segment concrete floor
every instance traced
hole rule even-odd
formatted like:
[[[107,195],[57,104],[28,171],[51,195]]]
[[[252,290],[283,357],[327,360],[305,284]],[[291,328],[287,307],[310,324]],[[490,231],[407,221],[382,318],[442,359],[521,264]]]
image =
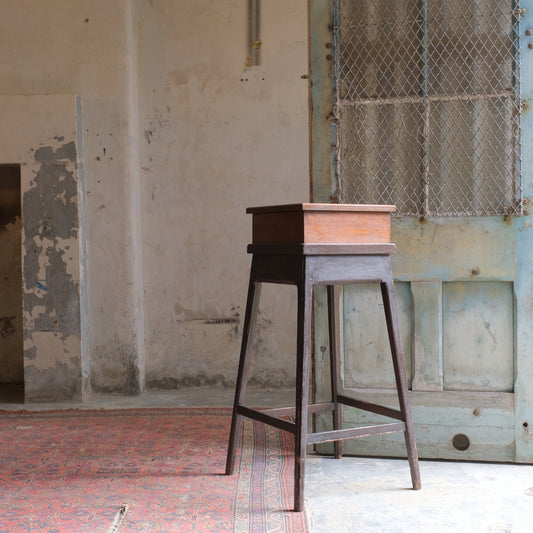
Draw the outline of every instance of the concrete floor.
[[[422,491],[412,491],[407,460],[345,457],[339,460],[309,453],[307,459],[305,497],[306,513],[310,533],[418,532],[423,533],[443,532],[464,533],[529,533],[533,531],[533,466],[429,461],[420,461]],[[200,406],[230,406],[234,392],[225,390],[190,389],[178,391],[152,391],[133,397],[99,395],[82,404],[19,404],[16,396],[0,389],[0,409],[24,409],[33,410],[67,408],[122,408]],[[247,402],[251,405],[275,406],[293,404],[294,395],[293,391],[250,391]]]

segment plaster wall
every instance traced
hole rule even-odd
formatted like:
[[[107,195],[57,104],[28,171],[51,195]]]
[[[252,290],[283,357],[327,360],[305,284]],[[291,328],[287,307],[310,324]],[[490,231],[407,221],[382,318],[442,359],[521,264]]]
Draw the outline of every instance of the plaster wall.
[[[240,0],[209,1],[180,1],[156,0],[138,3],[141,142],[143,248],[146,336],[146,368],[148,385],[170,387],[191,384],[231,385],[235,381],[250,262],[245,249],[251,238],[251,218],[244,213],[247,206],[307,201],[308,194],[307,82],[300,77],[307,72],[307,17],[305,1],[268,0],[261,3],[261,64],[246,71],[247,45],[247,3]],[[264,287],[256,345],[254,380],[266,388],[290,384],[293,378],[295,339],[295,295],[290,288]]]
[[[17,120],[0,134],[0,163],[17,163],[3,149],[9,142],[33,151],[22,172],[30,181],[37,171],[36,151],[50,164],[60,162],[76,179],[78,228],[72,246],[77,245],[76,285],[79,338],[75,386],[66,387],[48,371],[55,366],[25,368],[26,385],[49,397],[89,395],[90,390],[135,393],[146,387],[172,387],[203,383],[231,385],[235,378],[249,265],[245,250],[250,238],[251,219],[245,213],[245,206],[308,200],[307,82],[300,77],[307,72],[307,1],[269,0],[261,3],[261,65],[245,71],[247,23],[246,3],[239,0],[49,0],[45,2],[0,0],[2,46],[0,50],[0,97],[27,98],[21,95],[53,95],[68,102]],[[269,287],[261,309],[255,378],[263,386],[287,385],[293,380],[294,299],[290,289]],[[50,133],[49,119],[68,122],[68,132]],[[38,338],[42,354],[58,350],[51,338]],[[66,174],[47,174],[50,188],[65,179]],[[65,210],[52,206],[54,218]]]
[[[0,95],[69,95],[73,105],[75,95],[79,95],[78,110],[50,108],[49,114],[72,117],[70,141],[84,157],[76,163],[83,175],[83,190],[79,201],[87,207],[82,215],[80,232],[83,236],[82,248],[87,251],[87,263],[82,266],[87,302],[83,310],[86,350],[90,357],[90,363],[84,371],[87,384],[83,390],[88,394],[90,383],[97,390],[138,391],[142,386],[142,374],[138,369],[142,354],[138,339],[142,340],[142,308],[137,301],[139,292],[136,229],[139,216],[133,216],[130,191],[134,185],[136,158],[131,156],[131,131],[136,128],[136,113],[131,113],[133,89],[130,78],[135,49],[132,45],[133,21],[133,4],[125,0],[109,2],[105,0],[85,1],[52,0],[45,2],[26,0],[15,2],[2,0],[0,26],[4,45],[0,49]],[[42,132],[49,117],[39,115],[20,118],[10,130],[2,129],[2,146],[6,138],[20,137],[19,145],[24,144],[36,149],[45,142]],[[36,137],[35,142],[26,142],[28,136]]]

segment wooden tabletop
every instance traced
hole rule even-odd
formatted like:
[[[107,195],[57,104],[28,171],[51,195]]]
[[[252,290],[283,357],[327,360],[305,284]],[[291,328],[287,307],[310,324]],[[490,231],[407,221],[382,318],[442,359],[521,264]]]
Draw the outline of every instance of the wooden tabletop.
[[[396,205],[350,204],[315,203],[314,203],[297,203],[293,204],[283,204],[266,206],[250,207],[246,208],[246,213],[269,213],[295,211],[334,211],[339,212],[343,211],[356,212],[392,212],[396,211]]]

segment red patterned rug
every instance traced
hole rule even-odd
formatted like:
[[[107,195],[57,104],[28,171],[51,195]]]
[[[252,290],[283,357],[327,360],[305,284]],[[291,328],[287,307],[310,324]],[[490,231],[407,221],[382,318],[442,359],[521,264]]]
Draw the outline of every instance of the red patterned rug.
[[[0,411],[0,531],[10,533],[44,531],[48,533],[79,532],[102,533],[151,532],[171,532],[302,533],[306,531],[303,513],[292,512],[293,444],[292,435],[249,421],[245,421],[241,449],[237,454],[236,475],[225,477],[224,472],[230,417],[229,409],[204,409],[172,408],[166,409],[30,412]]]

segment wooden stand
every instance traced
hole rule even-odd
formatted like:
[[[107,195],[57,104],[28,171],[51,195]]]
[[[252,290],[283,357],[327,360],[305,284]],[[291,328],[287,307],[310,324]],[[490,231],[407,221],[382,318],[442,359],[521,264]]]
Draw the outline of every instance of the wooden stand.
[[[291,432],[295,436],[294,511],[301,511],[303,501],[306,445],[331,441],[335,442],[335,457],[340,458],[342,454],[342,439],[404,431],[413,489],[421,488],[416,444],[408,395],[403,351],[401,345],[390,260],[390,254],[395,251],[395,245],[390,243],[390,216],[393,206],[367,206],[339,204],[292,204],[287,206],[276,206],[247,209],[254,215],[253,228],[254,243],[248,246],[248,252],[253,254],[245,316],[225,474],[232,475],[234,468],[236,446],[240,436],[242,416]],[[335,301],[335,285],[371,282],[380,283],[391,350],[400,409],[396,410],[348,397],[342,394],[338,349],[339,335]],[[247,354],[256,320],[262,282],[297,285],[298,300],[296,372],[296,407],[262,410],[252,409],[243,405],[250,364]],[[331,378],[331,402],[309,404],[309,375],[312,340],[311,336],[313,291],[315,285],[327,285]],[[395,422],[366,427],[342,429],[342,404],[393,418]],[[311,433],[307,431],[308,413],[332,412],[333,430]],[[287,242],[287,234],[302,240],[298,242]],[[294,422],[281,418],[292,414]],[[357,228],[351,227],[354,220],[359,224]],[[345,232],[338,229],[348,226]]]

